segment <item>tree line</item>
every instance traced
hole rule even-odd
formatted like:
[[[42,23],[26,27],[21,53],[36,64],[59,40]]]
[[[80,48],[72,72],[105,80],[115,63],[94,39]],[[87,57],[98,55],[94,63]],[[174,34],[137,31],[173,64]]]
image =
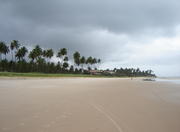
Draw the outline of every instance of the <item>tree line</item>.
[[[131,68],[126,68],[122,69],[124,68],[116,69],[116,68],[113,70],[115,74],[113,75],[116,76],[124,76],[135,77],[148,76],[155,77],[156,76],[153,72],[152,70],[140,70],[138,67],[137,69]]]
[[[155,76],[155,74],[152,74],[152,70],[141,71],[138,67],[137,69],[131,68],[123,68],[111,70],[98,70],[98,67],[101,62],[101,59],[98,59],[91,56],[88,57],[82,56],[81,55],[78,51],[74,52],[73,57],[72,55],[73,61],[69,59],[68,52],[66,48],[63,48],[59,49],[57,53],[52,50],[54,49],[44,49],[37,45],[31,50],[20,44],[18,40],[12,40],[9,45],[2,41],[0,41],[0,71],[15,72],[31,72],[52,73],[70,73],[77,74],[75,73],[87,74],[91,74],[90,70],[96,70],[98,74],[110,76]],[[59,61],[57,63],[52,61],[52,57],[56,57]],[[9,55],[8,57],[6,56]]]
[[[33,72],[54,73],[86,73],[90,70],[93,69],[97,69],[97,65],[101,63],[101,59],[93,58],[95,57],[90,56],[86,58],[85,56],[81,56],[79,52],[77,50],[73,55],[73,60],[74,64],[71,64],[69,60],[68,53],[66,48],[62,48],[58,50],[57,54],[52,50],[54,49],[43,49],[38,45],[37,45],[30,51],[24,46],[20,44],[18,40],[13,40],[9,45],[2,41],[0,41],[0,71],[17,72]],[[58,62],[56,63],[52,61],[51,60],[53,56],[57,57],[58,58]],[[11,54],[11,59],[7,58],[7,54]]]

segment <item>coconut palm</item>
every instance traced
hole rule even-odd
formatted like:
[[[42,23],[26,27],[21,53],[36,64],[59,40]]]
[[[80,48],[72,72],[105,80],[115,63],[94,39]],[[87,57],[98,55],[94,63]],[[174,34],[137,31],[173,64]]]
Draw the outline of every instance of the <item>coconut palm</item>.
[[[67,55],[67,49],[65,48],[63,48],[60,50],[62,55],[64,56]]]
[[[47,49],[49,50],[44,50],[43,52],[43,56],[46,58],[51,59],[53,57],[54,53],[52,49]]]
[[[2,60],[2,54],[4,54],[4,52],[5,42],[1,41],[0,42],[0,60]]]
[[[37,59],[41,57],[43,52],[42,49],[42,47],[41,49],[39,45],[36,45],[34,51],[36,56],[36,60]]]
[[[63,65],[63,69],[67,69],[69,66],[70,65],[66,62],[64,62]]]
[[[4,44],[3,53],[5,55],[5,59],[6,61],[6,56],[9,52],[9,47],[5,45]]]
[[[51,59],[53,57],[54,53],[52,49],[48,49],[47,52],[47,58]]]
[[[86,61],[86,60],[84,56],[83,55],[80,59],[81,67],[82,65],[82,70],[84,70],[83,67],[84,69],[84,65]]]
[[[64,59],[67,55],[67,49],[65,48],[63,48],[59,50],[57,55],[58,59],[59,57],[61,61],[61,65],[63,65],[64,61]]]
[[[15,57],[18,58],[19,61],[22,61],[23,60],[25,56],[28,52],[27,48],[23,46],[23,47],[20,48],[16,53]]]
[[[13,60],[13,56],[14,58],[13,52],[14,54],[14,49],[18,50],[18,49],[20,45],[18,41],[19,40],[13,40],[10,45],[11,52],[12,58],[12,62]]]
[[[68,56],[65,56],[64,58],[64,62],[68,62],[69,59]]]
[[[65,56],[63,62],[64,60],[63,65],[63,69],[67,69],[69,66],[68,62],[69,60],[68,56]]]
[[[94,58],[90,57],[89,56],[87,60],[83,55],[82,58],[79,52],[75,52],[73,55],[74,61],[74,65],[77,67],[71,66],[69,66],[69,62],[68,64],[69,59],[67,55],[67,49],[65,48],[60,49],[57,55],[57,57],[59,57],[61,61],[61,63],[59,62],[56,64],[52,62],[50,63],[45,63],[49,60],[53,57],[54,53],[52,49],[42,50],[42,48],[38,45],[35,46],[29,54],[28,57],[30,60],[30,62],[26,62],[25,59],[26,61],[25,57],[28,52],[27,48],[25,47],[20,47],[20,45],[18,41],[16,40],[12,40],[10,44],[10,46],[7,46],[5,42],[0,41],[0,69],[1,71],[5,71],[24,72],[39,72],[56,73],[63,72],[63,71],[71,73],[79,73],[79,72],[84,70],[84,65],[86,64],[92,66],[98,63],[100,63],[100,61]],[[6,57],[6,56],[9,52],[9,50],[11,51],[12,61],[10,61],[6,60]],[[78,67],[81,66],[82,66],[82,70]],[[152,73],[148,71],[147,74],[148,74]],[[18,62],[16,62],[16,59],[18,59]],[[146,74],[144,71],[143,75]],[[3,59],[5,59],[5,60],[1,61]]]
[[[34,60],[36,60],[36,63],[38,59],[40,59],[43,54],[43,52],[39,45],[36,45],[34,49],[32,50],[30,54],[31,54],[29,57]]]
[[[91,69],[90,64],[91,66],[93,58],[91,56],[87,58],[86,63],[88,65],[88,69]]]
[[[73,55],[74,61],[74,62],[78,67],[80,64],[80,53],[76,51]]]
[[[33,63],[36,57],[35,52],[32,51],[30,52],[28,57],[30,58]]]
[[[97,59],[95,58],[93,58],[91,62],[92,67],[94,64],[94,69],[96,69]]]

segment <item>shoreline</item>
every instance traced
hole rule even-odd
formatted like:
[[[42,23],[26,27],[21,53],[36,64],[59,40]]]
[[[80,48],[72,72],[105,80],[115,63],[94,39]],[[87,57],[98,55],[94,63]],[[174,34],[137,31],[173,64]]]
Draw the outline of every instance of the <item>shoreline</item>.
[[[56,79],[118,79],[131,80],[131,81],[133,80],[145,82],[154,82],[159,83],[176,84],[180,84],[180,78],[176,78],[166,77],[167,78],[158,77],[151,81],[152,80],[143,80],[148,78],[150,77],[133,77],[133,79],[130,78],[132,77],[119,77],[103,76],[80,76],[82,75],[72,76],[71,73],[69,77],[66,73],[65,75],[67,76],[62,76],[65,74],[61,74],[61,76],[16,76],[16,72],[14,76],[1,76],[0,74],[0,80],[26,80],[31,79],[29,80],[39,79],[37,80],[46,79],[53,79],[51,80]]]

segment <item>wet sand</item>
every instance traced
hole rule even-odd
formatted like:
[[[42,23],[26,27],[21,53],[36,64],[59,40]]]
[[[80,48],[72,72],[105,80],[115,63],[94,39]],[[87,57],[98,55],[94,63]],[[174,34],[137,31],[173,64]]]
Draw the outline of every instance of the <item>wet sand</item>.
[[[132,80],[128,79],[108,78],[57,78],[50,79],[22,78],[0,78],[0,132],[180,132],[180,85],[176,84],[159,82],[144,82],[139,79]]]

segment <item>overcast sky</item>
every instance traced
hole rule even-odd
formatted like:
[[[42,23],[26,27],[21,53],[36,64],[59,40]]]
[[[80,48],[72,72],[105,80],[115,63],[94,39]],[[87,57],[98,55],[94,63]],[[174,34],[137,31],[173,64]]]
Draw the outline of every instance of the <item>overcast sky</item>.
[[[180,0],[0,0],[0,39],[7,42],[16,39],[28,46],[33,46],[37,44],[44,48],[52,48],[55,50],[65,47],[71,53],[77,50],[83,55],[86,56],[92,55],[103,60],[101,67],[103,68],[138,67],[142,69],[152,69],[158,76],[180,76]]]

